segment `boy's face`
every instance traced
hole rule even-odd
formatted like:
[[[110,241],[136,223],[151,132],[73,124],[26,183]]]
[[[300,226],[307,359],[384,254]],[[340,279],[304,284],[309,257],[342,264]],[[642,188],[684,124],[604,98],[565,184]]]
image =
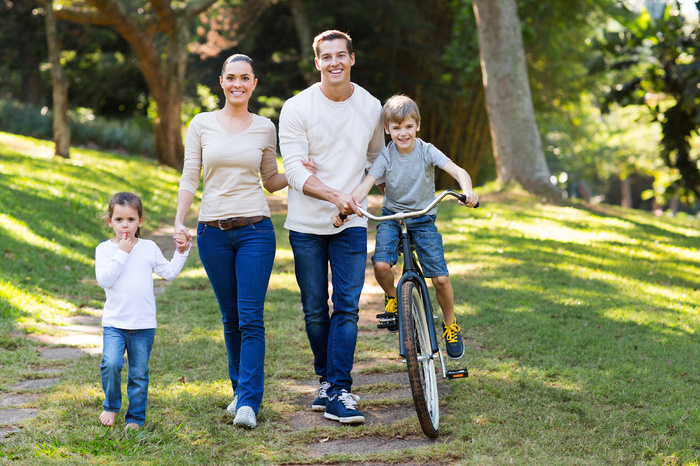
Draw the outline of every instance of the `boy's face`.
[[[420,123],[416,123],[413,117],[408,117],[400,123],[391,122],[385,129],[386,134],[389,134],[397,149],[402,154],[407,154],[411,152],[415,149],[415,140],[417,131],[420,129]]]

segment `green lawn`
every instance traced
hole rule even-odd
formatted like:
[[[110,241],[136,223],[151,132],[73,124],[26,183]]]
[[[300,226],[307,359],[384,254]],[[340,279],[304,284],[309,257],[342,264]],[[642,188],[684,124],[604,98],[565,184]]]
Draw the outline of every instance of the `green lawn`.
[[[508,464],[696,464],[700,456],[700,316],[700,219],[670,218],[608,206],[542,204],[523,192],[484,192],[480,209],[468,210],[446,201],[438,214],[455,292],[456,310],[467,344],[468,380],[448,381],[453,394],[443,400],[440,441],[424,447],[402,451],[326,457],[325,462]],[[36,404],[41,413],[0,446],[0,462],[94,464],[292,464],[321,462],[307,454],[305,445],[325,439],[420,435],[416,417],[388,426],[332,427],[290,432],[280,421],[301,409],[287,387],[289,380],[312,380],[311,355],[303,328],[291,254],[281,215],[274,218],[278,240],[278,252],[265,310],[267,333],[266,390],[258,428],[250,432],[236,430],[222,413],[231,398],[225,371],[226,358],[216,302],[196,253],[180,276],[159,298],[159,327],[151,361],[151,384],[147,427],[135,435],[101,427],[97,420],[102,400],[97,356],[66,363],[40,361],[36,344],[21,336],[25,332],[41,333],[68,316],[95,313],[105,296],[94,280],[94,247],[110,235],[97,217],[114,191],[131,190],[141,194],[149,216],[144,223],[144,236],[173,220],[179,174],[140,158],[74,148],[71,160],[53,159],[50,143],[0,134],[0,396],[40,366],[68,364],[61,380]],[[395,338],[388,336],[359,338],[358,361],[396,354]]]

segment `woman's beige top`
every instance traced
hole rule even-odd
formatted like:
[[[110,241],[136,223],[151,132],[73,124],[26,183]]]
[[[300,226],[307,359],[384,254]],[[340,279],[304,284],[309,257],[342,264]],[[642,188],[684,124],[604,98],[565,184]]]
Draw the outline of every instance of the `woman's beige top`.
[[[278,172],[276,158],[276,132],[274,124],[267,118],[254,114],[252,124],[245,130],[236,134],[227,133],[218,122],[214,112],[204,112],[195,116],[189,126],[186,138],[184,165],[179,188],[196,194],[202,172],[203,187],[199,221],[209,221],[237,217],[247,217],[259,215],[270,216],[270,211],[259,179],[265,181]]]

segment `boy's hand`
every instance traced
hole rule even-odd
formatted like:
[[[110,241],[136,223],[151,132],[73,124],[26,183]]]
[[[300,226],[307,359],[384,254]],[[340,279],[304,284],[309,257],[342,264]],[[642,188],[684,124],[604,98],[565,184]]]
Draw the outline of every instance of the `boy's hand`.
[[[119,249],[127,253],[130,253],[137,241],[136,237],[131,236],[127,233],[123,233],[118,244],[118,249]]]
[[[345,219],[341,219],[340,217],[340,213],[337,209],[331,216],[331,220],[333,224],[336,228],[341,226],[346,222],[348,221],[348,217],[346,215]]]
[[[465,191],[462,193],[466,196],[466,200],[465,202],[459,201],[459,203],[468,207],[473,207],[478,203],[479,197],[474,192],[469,190],[470,191]]]

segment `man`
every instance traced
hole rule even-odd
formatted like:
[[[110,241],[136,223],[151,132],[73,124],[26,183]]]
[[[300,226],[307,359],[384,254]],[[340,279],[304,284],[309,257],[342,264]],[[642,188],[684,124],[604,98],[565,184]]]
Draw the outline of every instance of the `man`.
[[[329,29],[314,39],[315,64],[321,75],[321,80],[287,101],[281,110],[279,132],[280,147],[289,184],[288,213],[285,226],[290,232],[290,242],[294,254],[296,278],[300,289],[307,334],[314,357],[315,372],[320,377],[320,386],[312,406],[313,411],[323,411],[326,418],[346,423],[364,423],[364,415],[355,407],[359,397],[351,393],[351,377],[357,334],[359,300],[364,281],[367,245],[367,219],[354,216],[339,229],[331,225],[330,216],[337,209],[346,214],[359,213],[354,199],[348,193],[363,179],[365,172],[384,147],[380,102],[350,79],[351,67],[356,63],[351,38],[345,33]],[[333,312],[329,316],[328,295],[328,263],[331,268],[333,291]],[[302,164],[309,159],[314,159],[317,171],[314,176]]]

